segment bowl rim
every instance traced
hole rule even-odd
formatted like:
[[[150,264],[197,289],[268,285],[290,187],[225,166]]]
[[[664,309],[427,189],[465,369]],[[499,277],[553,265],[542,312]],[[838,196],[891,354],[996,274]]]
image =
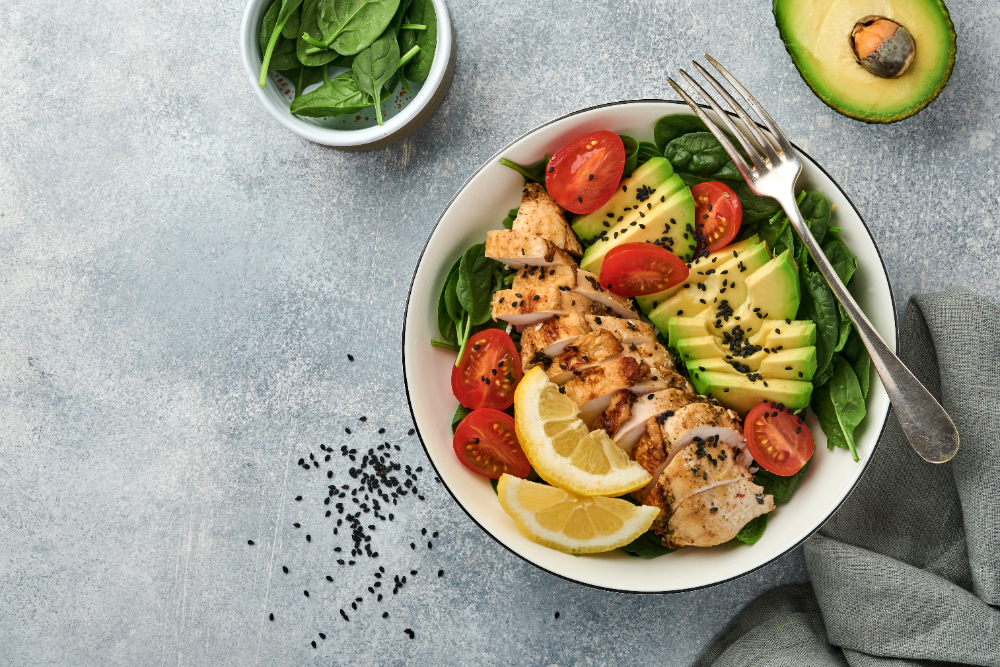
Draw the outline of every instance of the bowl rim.
[[[258,101],[280,125],[308,141],[333,147],[348,148],[359,148],[383,141],[406,128],[413,122],[420,122],[423,110],[433,103],[436,93],[446,78],[453,52],[453,38],[450,17],[445,0],[432,0],[437,17],[437,43],[431,69],[419,92],[400,112],[380,126],[351,130],[343,130],[316,125],[290,113],[289,109],[278,104],[267,94],[267,87],[277,85],[268,79],[264,89],[260,88],[258,81],[262,58],[258,54],[255,21],[250,20],[259,6],[265,6],[273,0],[249,0],[245,7],[240,27],[239,46],[244,69]]]
[[[516,137],[485,161],[464,181],[444,207],[428,234],[416,262],[408,289],[401,334],[401,359],[405,392],[413,426],[430,465],[448,493],[469,519],[487,535],[511,554],[538,569],[564,580],[590,588],[609,592],[639,595],[667,595],[696,591],[730,582],[766,567],[798,547],[822,528],[854,492],[877,452],[892,413],[891,406],[887,411],[873,448],[864,466],[851,488],[822,521],[799,540],[771,558],[752,568],[716,582],[664,591],[635,591],[604,586],[578,580],[543,567],[511,548],[473,517],[444,480],[431,455],[420,429],[411,398],[406,365],[406,332],[415,281],[425,253],[430,242],[445,215],[458,197],[479,173],[498,159],[515,144],[541,129],[555,123],[593,110],[639,103],[659,103],[677,106],[683,111],[690,110],[689,106],[681,100],[647,98],[604,103],[580,109],[549,120]],[[884,258],[867,223],[855,204],[837,181],[810,155],[793,142],[790,142],[793,148],[821,172],[840,192],[852,208],[872,242],[882,267],[888,288],[895,334],[893,344],[894,352],[899,346],[899,318],[891,281]],[[771,133],[763,124],[756,123],[766,133]],[[698,104],[707,111],[713,111],[709,106]],[[726,111],[733,119],[738,118],[735,113]]]

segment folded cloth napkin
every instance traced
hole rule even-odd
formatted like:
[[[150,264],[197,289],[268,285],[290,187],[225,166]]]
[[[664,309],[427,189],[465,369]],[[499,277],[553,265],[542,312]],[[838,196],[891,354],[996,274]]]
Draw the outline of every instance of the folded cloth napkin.
[[[893,413],[865,475],[843,505],[803,547],[812,584],[777,588],[758,598],[739,613],[696,662],[696,666],[797,665],[905,666],[950,663],[1000,666],[1000,360],[1000,308],[965,289],[955,290],[911,297],[901,329],[899,356],[941,403],[959,428],[960,448],[954,460],[944,464],[926,463],[911,449]]]

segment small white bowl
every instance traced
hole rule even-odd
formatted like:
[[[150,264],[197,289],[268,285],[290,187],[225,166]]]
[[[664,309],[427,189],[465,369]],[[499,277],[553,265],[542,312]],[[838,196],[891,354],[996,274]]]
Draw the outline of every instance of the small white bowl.
[[[419,259],[408,298],[403,335],[403,367],[407,396],[414,422],[429,459],[449,492],[475,523],[514,554],[555,575],[593,587],[624,592],[658,593],[684,591],[720,583],[758,569],[796,547],[824,523],[852,490],[869,463],[887,419],[889,400],[875,372],[867,400],[867,416],[855,433],[860,462],[855,463],[846,449],[827,450],[826,438],[813,414],[807,420],[817,443],[810,468],[791,500],[772,512],[762,538],[754,545],[723,545],[707,549],[688,547],[655,559],[634,558],[621,551],[575,557],[536,544],[522,535],[500,506],[488,480],[469,471],[458,460],[452,448],[451,419],[457,404],[449,383],[455,354],[430,346],[430,339],[438,337],[436,314],[438,295],[449,268],[468,246],[482,242],[490,229],[499,229],[509,209],[519,206],[523,177],[498,163],[501,155],[519,163],[532,163],[583,133],[601,129],[651,141],[654,122],[665,114],[691,112],[682,102],[636,101],[615,103],[587,109],[548,122],[511,143],[483,164],[463,185],[443,211]],[[820,191],[837,207],[833,220],[843,229],[842,238],[859,259],[851,291],[880,334],[895,349],[896,310],[886,270],[870,232],[846,194],[816,162],[797,148],[804,169],[797,186]]]
[[[259,28],[263,17],[274,0],[250,0],[244,12],[240,36],[240,47],[244,68],[257,98],[274,118],[283,126],[303,138],[313,142],[345,150],[369,150],[389,145],[406,137],[420,127],[435,111],[450,87],[454,72],[455,52],[452,28],[445,0],[433,0],[437,18],[437,40],[435,56],[427,80],[416,85],[409,83],[416,94],[401,110],[385,120],[385,124],[357,129],[336,129],[324,125],[315,119],[293,115],[289,109],[291,98],[283,91],[275,72],[269,72],[263,90],[258,84],[262,59],[259,46]]]

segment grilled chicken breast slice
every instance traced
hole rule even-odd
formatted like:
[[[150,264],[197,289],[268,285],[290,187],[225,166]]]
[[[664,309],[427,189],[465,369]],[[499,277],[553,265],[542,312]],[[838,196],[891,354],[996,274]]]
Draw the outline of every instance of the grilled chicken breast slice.
[[[672,513],[663,532],[663,543],[670,548],[679,548],[685,546],[709,547],[728,542],[751,520],[774,509],[773,496],[764,494],[763,489],[748,478],[741,478],[736,480],[695,494],[680,502]]]
[[[587,316],[586,319],[589,326],[593,329],[605,329],[615,334],[624,345],[641,344],[655,342],[656,337],[652,326],[636,318],[629,319],[614,317]]]
[[[649,371],[648,367],[630,357],[623,357],[581,372],[563,385],[564,393],[580,407],[580,416],[584,423],[592,424],[598,416],[607,409],[615,392],[626,389],[631,390],[632,386],[647,375]]]
[[[551,381],[560,385],[564,384],[574,376],[585,370],[606,362],[612,361],[624,354],[624,348],[614,335],[606,331],[597,331],[580,336],[573,344],[566,347],[562,353],[553,359],[545,370]]]
[[[563,291],[567,291],[576,285],[576,273],[573,267],[556,265],[547,267],[535,266],[528,266],[521,268],[515,275],[511,287],[517,292],[535,292],[555,286]]]
[[[667,349],[657,342],[651,342],[649,343],[632,343],[627,345],[626,353],[643,361],[655,372],[659,371],[672,372],[676,370],[675,363],[673,357]]]
[[[647,421],[663,416],[659,421],[673,416],[676,411],[689,404],[703,399],[692,393],[677,389],[667,389],[661,391],[641,396],[637,398],[631,408],[631,415],[627,421],[623,422],[617,430],[611,434],[616,444],[626,452],[631,454],[639,440],[647,430]],[[658,421],[655,429],[659,435]]]
[[[524,372],[537,365],[547,368],[554,358],[563,352],[567,346],[571,345],[583,335],[591,331],[585,317],[574,309],[562,315],[555,316],[549,320],[524,329],[521,336],[521,348],[520,353]]]
[[[591,430],[603,430],[609,434],[616,432],[624,422],[630,418],[632,405],[635,399],[635,395],[627,389],[616,391],[611,398],[609,405],[594,422],[591,426]]]
[[[488,232],[485,245],[485,255],[509,266],[519,268],[527,266],[575,266],[575,261],[569,253],[545,238],[512,230],[493,230]]]
[[[644,453],[648,461],[660,460],[655,470],[648,470],[652,476],[651,482],[641,490],[641,495],[648,495],[657,483],[664,470],[671,462],[676,454],[685,447],[698,440],[705,441],[721,441],[732,449],[745,466],[752,460],[747,452],[738,416],[734,413],[706,399],[702,399],[675,410],[673,415],[659,419],[662,438],[662,450],[651,450]]]
[[[515,232],[534,235],[546,239],[556,246],[577,257],[583,256],[583,248],[566,220],[562,209],[539,183],[527,183],[522,192],[522,200],[512,227]]]
[[[623,318],[638,319],[638,314],[635,310],[630,299],[616,295],[601,286],[598,276],[581,269],[577,269],[577,279],[574,291],[596,302],[606,306],[617,316]]]

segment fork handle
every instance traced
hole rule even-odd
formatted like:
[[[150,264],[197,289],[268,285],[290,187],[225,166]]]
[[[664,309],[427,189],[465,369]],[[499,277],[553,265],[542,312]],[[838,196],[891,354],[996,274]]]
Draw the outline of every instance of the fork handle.
[[[833,292],[848,313],[869,353],[894,409],[904,433],[914,450],[924,459],[933,463],[945,462],[954,456],[959,446],[959,435],[953,422],[938,402],[893,352],[873,327],[831,265],[800,214],[793,193],[788,198],[778,200]]]

